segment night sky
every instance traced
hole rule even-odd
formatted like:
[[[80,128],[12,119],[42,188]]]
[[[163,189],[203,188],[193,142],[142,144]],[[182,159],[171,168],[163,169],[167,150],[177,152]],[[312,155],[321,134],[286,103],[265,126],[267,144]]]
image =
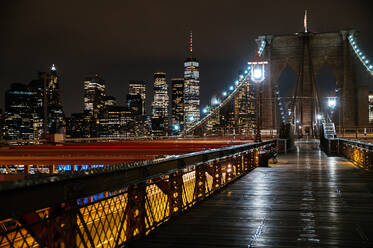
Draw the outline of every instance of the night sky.
[[[55,63],[61,78],[60,83],[64,108],[68,116],[73,112],[80,112],[83,107],[83,77],[97,73],[107,81],[107,93],[118,98],[120,104],[124,104],[129,79],[146,80],[150,91],[154,71],[165,71],[169,82],[172,77],[183,77],[183,62],[188,54],[188,34],[193,29],[193,40],[194,54],[200,62],[201,92],[202,105],[206,104],[212,96],[227,88],[254,53],[256,46],[254,39],[261,34],[279,34],[303,31],[303,18],[305,9],[309,10],[309,29],[314,32],[322,32],[353,28],[360,31],[359,43],[373,61],[373,22],[372,7],[367,0],[320,0],[305,1],[299,0],[235,1],[207,1],[151,0],[145,1],[107,0],[72,1],[66,0],[2,0],[0,4],[0,101],[3,108],[5,90],[14,82],[27,83],[37,77],[37,72],[48,70],[49,65]],[[316,78],[333,85],[333,76],[328,70],[324,70]],[[281,79],[282,88],[285,92],[287,83],[294,75],[286,71]]]

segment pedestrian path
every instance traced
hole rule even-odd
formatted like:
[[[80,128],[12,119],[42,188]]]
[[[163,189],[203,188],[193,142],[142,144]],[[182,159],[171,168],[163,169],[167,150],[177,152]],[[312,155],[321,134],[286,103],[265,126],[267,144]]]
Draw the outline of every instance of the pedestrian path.
[[[279,157],[279,162],[267,168],[258,168],[191,210],[169,222],[143,239],[133,243],[129,247],[373,247],[373,173],[357,168],[345,159],[337,157],[328,157],[318,149],[318,145],[311,143],[298,143],[296,151]]]

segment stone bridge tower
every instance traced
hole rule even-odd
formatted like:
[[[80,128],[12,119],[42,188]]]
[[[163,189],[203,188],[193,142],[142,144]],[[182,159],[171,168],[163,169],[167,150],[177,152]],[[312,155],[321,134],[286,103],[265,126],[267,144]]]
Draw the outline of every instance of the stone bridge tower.
[[[269,62],[266,79],[263,85],[263,115],[262,125],[263,129],[275,129],[279,127],[275,109],[276,108],[275,91],[277,87],[277,82],[283,70],[288,66],[296,72],[297,76],[297,80],[296,89],[293,89],[294,95],[293,102],[294,118],[299,121],[305,133],[306,129],[311,135],[314,131],[313,125],[316,123],[316,115],[320,108],[320,101],[316,87],[315,78],[322,66],[326,64],[333,72],[337,81],[337,90],[339,118],[337,124],[343,127],[351,127],[368,125],[368,116],[359,115],[359,110],[357,92],[358,83],[355,76],[358,72],[358,64],[353,51],[349,44],[348,35],[357,33],[355,30],[343,30],[338,32],[320,33],[303,32],[290,35],[267,35],[259,36],[257,41],[265,40],[267,45],[263,53],[264,58]]]

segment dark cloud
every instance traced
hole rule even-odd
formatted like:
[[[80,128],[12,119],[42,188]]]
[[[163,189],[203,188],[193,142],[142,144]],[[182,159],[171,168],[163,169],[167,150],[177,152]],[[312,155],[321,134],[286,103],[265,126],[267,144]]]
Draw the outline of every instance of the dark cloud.
[[[373,20],[370,10],[369,1],[332,0],[262,1],[205,1],[155,0],[141,1],[112,0],[108,1],[96,0],[83,1],[41,0],[3,0],[0,7],[0,82],[1,86],[0,101],[3,102],[4,92],[12,82],[28,82],[35,77],[38,70],[47,70],[49,64],[55,63],[62,78],[61,83],[64,106],[67,113],[80,111],[82,106],[82,80],[86,75],[98,73],[107,80],[109,94],[113,94],[123,102],[127,89],[129,79],[143,79],[148,81],[150,90],[153,72],[162,71],[167,72],[168,78],[182,76],[184,59],[187,55],[188,30],[193,29],[194,39],[194,51],[201,64],[201,94],[203,105],[215,93],[225,88],[227,84],[233,80],[255,50],[254,38],[263,33],[281,34],[302,31],[304,9],[310,9],[310,29],[317,32],[332,31],[349,28],[355,28],[361,31],[360,42],[373,60],[373,35],[371,31]]]

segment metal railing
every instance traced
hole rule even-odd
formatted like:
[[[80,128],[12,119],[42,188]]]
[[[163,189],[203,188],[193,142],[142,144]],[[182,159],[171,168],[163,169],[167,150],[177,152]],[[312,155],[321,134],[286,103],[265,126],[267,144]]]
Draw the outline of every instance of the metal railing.
[[[171,218],[192,207],[226,185],[250,171],[259,164],[259,155],[264,153],[259,150],[270,150],[277,144],[275,139],[267,142],[247,144],[175,156],[168,159],[147,164],[116,165],[79,172],[70,175],[54,176],[32,180],[26,180],[15,183],[0,185],[0,247],[115,247],[122,246],[131,240],[144,236]]]
[[[333,139],[321,139],[320,142],[321,147],[324,152],[329,155],[336,155],[345,157],[351,161],[355,164],[363,168],[369,169],[373,169],[373,145],[363,142],[344,139],[338,138]]]
[[[341,138],[356,139],[362,139],[373,140],[373,128],[372,126],[364,127],[343,127],[337,126],[336,129],[337,136]]]
[[[344,139],[339,139],[339,154],[347,158],[353,162],[361,167],[365,168],[370,169],[373,167],[373,145],[357,141],[353,141]]]

